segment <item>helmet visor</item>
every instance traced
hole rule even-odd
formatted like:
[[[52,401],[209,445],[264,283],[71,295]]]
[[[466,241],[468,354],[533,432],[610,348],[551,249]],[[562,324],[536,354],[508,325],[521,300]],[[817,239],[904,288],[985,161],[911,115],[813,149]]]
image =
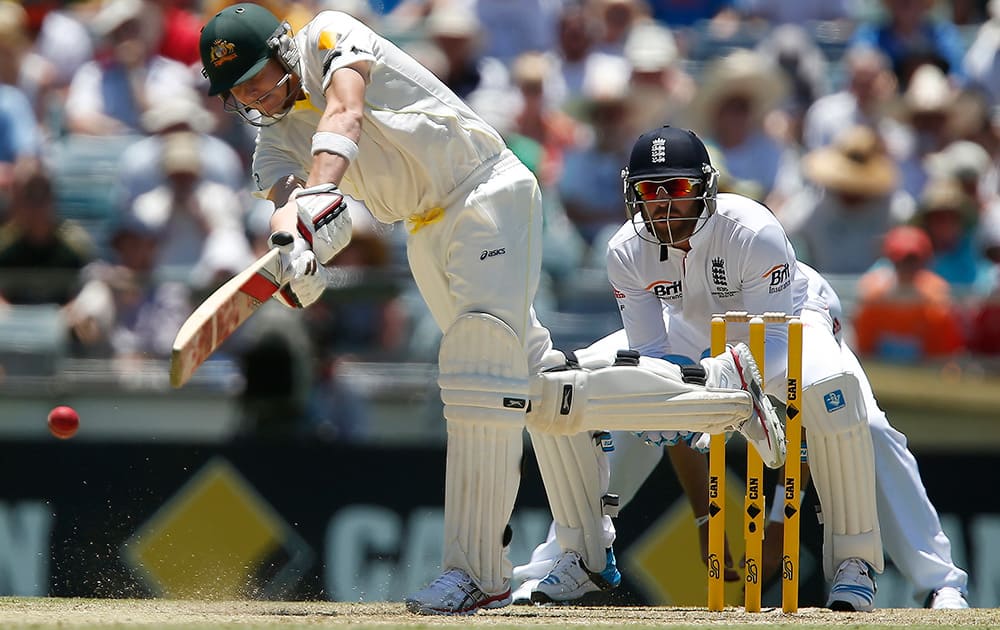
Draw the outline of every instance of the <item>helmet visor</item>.
[[[692,198],[696,188],[701,184],[701,180],[681,177],[655,180],[642,180],[633,182],[632,186],[638,200],[643,201],[650,201],[664,197],[674,199]]]

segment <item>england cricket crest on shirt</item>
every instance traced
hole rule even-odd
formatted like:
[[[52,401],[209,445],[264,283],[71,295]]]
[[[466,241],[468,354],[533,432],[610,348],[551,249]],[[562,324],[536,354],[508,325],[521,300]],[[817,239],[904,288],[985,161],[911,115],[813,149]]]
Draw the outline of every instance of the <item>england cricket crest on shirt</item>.
[[[736,292],[729,287],[725,259],[720,257],[712,258],[710,273],[712,285],[711,294],[717,298],[723,298],[732,297]]]

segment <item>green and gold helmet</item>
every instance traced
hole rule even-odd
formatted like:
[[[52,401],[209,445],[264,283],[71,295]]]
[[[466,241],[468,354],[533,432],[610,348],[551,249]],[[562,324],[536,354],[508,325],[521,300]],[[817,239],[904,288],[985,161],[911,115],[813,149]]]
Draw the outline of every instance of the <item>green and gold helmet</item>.
[[[230,6],[217,13],[202,29],[199,44],[204,76],[210,81],[209,95],[225,94],[235,86],[252,78],[262,69],[270,58],[275,57],[289,72],[293,72],[298,57],[287,23],[282,23],[271,12],[257,4],[243,3]]]

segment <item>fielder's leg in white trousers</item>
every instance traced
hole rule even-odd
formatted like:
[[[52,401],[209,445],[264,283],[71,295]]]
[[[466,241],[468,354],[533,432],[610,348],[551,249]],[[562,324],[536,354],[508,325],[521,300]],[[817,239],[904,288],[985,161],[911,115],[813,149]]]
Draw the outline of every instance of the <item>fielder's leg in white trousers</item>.
[[[847,345],[842,343],[844,365],[858,377],[869,420],[874,450],[878,513],[885,550],[903,576],[912,583],[914,600],[922,603],[932,597],[929,605],[968,606],[964,599],[967,592],[968,574],[953,563],[950,541],[943,531],[937,512],[928,497],[921,479],[917,462],[907,446],[906,437],[891,426],[885,413],[879,406],[866,375],[856,356]],[[951,589],[959,593],[943,592],[938,598],[933,596],[943,589]]]

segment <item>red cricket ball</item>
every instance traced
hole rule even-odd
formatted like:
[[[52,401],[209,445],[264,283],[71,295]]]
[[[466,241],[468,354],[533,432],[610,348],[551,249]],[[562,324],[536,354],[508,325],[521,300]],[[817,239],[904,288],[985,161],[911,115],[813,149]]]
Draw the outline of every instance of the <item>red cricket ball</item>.
[[[51,433],[56,437],[62,439],[68,439],[74,436],[79,428],[79,415],[72,407],[66,406],[58,406],[51,410],[48,416],[48,426]]]

